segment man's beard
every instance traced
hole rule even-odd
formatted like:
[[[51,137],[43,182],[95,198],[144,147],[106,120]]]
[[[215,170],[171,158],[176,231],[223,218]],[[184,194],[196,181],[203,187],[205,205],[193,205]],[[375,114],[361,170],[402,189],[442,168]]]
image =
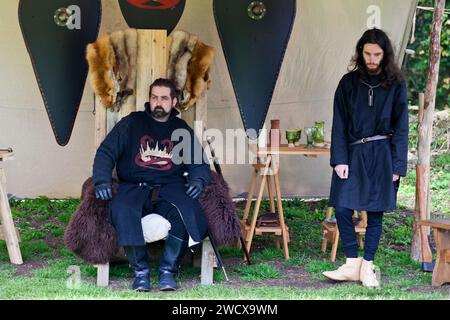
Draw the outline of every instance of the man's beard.
[[[366,67],[367,73],[372,75],[377,74],[379,74],[381,70],[381,64],[378,64],[376,68],[375,69],[373,68],[369,68],[369,67],[367,64]],[[371,65],[372,67],[375,65]]]
[[[166,112],[162,107],[158,106],[152,111],[151,110],[151,114],[154,118],[159,119],[166,117],[168,114],[169,116],[169,112]]]

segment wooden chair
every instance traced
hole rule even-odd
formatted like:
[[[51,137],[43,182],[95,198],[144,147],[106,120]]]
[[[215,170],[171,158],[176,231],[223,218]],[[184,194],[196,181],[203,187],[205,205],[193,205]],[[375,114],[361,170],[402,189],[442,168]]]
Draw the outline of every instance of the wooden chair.
[[[323,237],[321,250],[325,253],[327,248],[328,241],[330,241],[332,245],[330,259],[333,263],[336,259],[337,248],[339,241],[339,231],[336,220],[332,217],[333,207],[328,207],[325,221],[322,222]],[[355,210],[353,215],[354,221],[357,220],[357,224],[355,224],[355,231],[357,234],[360,247],[362,248],[364,247],[363,236],[365,234],[367,225],[367,211],[361,211],[361,218],[359,218],[358,212]]]
[[[148,85],[158,78],[165,78],[167,75],[167,67],[171,38],[167,37],[167,30],[146,30],[138,29],[138,47],[136,69],[136,82],[134,90],[135,94],[129,97],[121,107],[120,112],[111,112],[102,107],[98,96],[95,96],[95,103],[97,107],[95,114],[95,145],[97,149],[108,133],[121,118],[134,111],[143,111],[144,105],[148,100]],[[215,253],[208,237],[202,241],[201,262],[194,260],[194,264],[201,264],[201,285],[208,285],[213,283],[213,269],[216,265]],[[206,125],[207,113],[207,95],[205,91],[196,103],[196,108],[192,107],[187,111],[182,113],[182,118],[190,124],[198,120],[196,131],[200,142]],[[109,264],[95,265],[97,269],[97,286],[108,286],[109,280]]]

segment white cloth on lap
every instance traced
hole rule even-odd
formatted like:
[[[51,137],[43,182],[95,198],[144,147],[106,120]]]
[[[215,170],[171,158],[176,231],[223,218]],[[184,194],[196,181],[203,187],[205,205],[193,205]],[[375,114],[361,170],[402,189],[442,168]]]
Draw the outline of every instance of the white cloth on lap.
[[[157,214],[151,214],[142,218],[142,227],[145,241],[148,243],[164,239],[168,236],[168,233],[171,228],[171,225],[169,221],[163,217]]]

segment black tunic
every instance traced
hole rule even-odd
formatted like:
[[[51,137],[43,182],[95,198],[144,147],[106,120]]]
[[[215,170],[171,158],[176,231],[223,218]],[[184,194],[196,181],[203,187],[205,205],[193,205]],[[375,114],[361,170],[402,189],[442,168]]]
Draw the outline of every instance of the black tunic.
[[[120,120],[107,136],[98,149],[93,163],[93,179],[95,185],[112,182],[112,169],[116,167],[117,174],[120,181],[118,192],[112,199],[111,206],[110,219],[116,230],[119,245],[145,245],[141,222],[145,207],[151,193],[152,186],[160,185],[160,198],[176,207],[180,214],[189,236],[189,246],[193,247],[206,236],[207,226],[203,211],[197,200],[192,199],[186,195],[186,179],[182,174],[188,171],[190,180],[201,181],[204,187],[210,182],[210,168],[203,150],[192,129],[187,125],[185,121],[176,117],[178,113],[174,108],[168,122],[159,122],[153,119],[149,111],[149,106],[147,102],[145,112],[134,112]],[[173,132],[180,132],[181,139],[172,138]],[[192,162],[188,160],[186,150],[190,151]],[[176,129],[185,129],[180,131]]]
[[[340,179],[334,170],[333,171],[329,202],[330,207],[340,206],[355,210],[378,211],[392,210],[396,208],[396,193],[399,182],[393,183],[392,179],[393,173],[405,177],[407,168],[408,132],[408,107],[406,87],[406,83],[393,83],[388,89],[381,86],[373,89],[374,94],[373,106],[369,107],[368,98],[369,87],[361,81],[357,72],[351,72],[343,76],[336,91],[334,100],[330,166],[334,167],[339,164],[345,164],[349,165],[348,179]],[[351,142],[370,136],[393,134],[390,139],[376,141],[350,146]],[[373,86],[380,83],[380,76],[368,76],[365,82]]]

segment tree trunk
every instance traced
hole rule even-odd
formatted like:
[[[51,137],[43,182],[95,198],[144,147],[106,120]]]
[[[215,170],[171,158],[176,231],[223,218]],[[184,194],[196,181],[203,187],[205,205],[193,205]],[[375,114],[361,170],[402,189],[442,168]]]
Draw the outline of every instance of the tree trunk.
[[[445,4],[446,0],[435,0],[432,31],[430,37],[430,58],[428,76],[426,84],[426,90],[423,108],[419,107],[419,122],[418,131],[419,135],[418,144],[418,165],[425,166],[423,180],[423,188],[425,188],[425,194],[428,194],[429,180],[430,154],[435,103],[436,92],[439,72],[440,54],[440,40]],[[411,258],[416,261],[422,261],[420,233],[416,222],[420,219],[419,214],[419,207],[417,194],[422,190],[416,190],[416,201],[414,231],[411,249]],[[420,199],[420,201],[425,201],[425,207],[429,199]],[[429,211],[429,206],[426,210]],[[427,211],[427,218],[429,214]]]

